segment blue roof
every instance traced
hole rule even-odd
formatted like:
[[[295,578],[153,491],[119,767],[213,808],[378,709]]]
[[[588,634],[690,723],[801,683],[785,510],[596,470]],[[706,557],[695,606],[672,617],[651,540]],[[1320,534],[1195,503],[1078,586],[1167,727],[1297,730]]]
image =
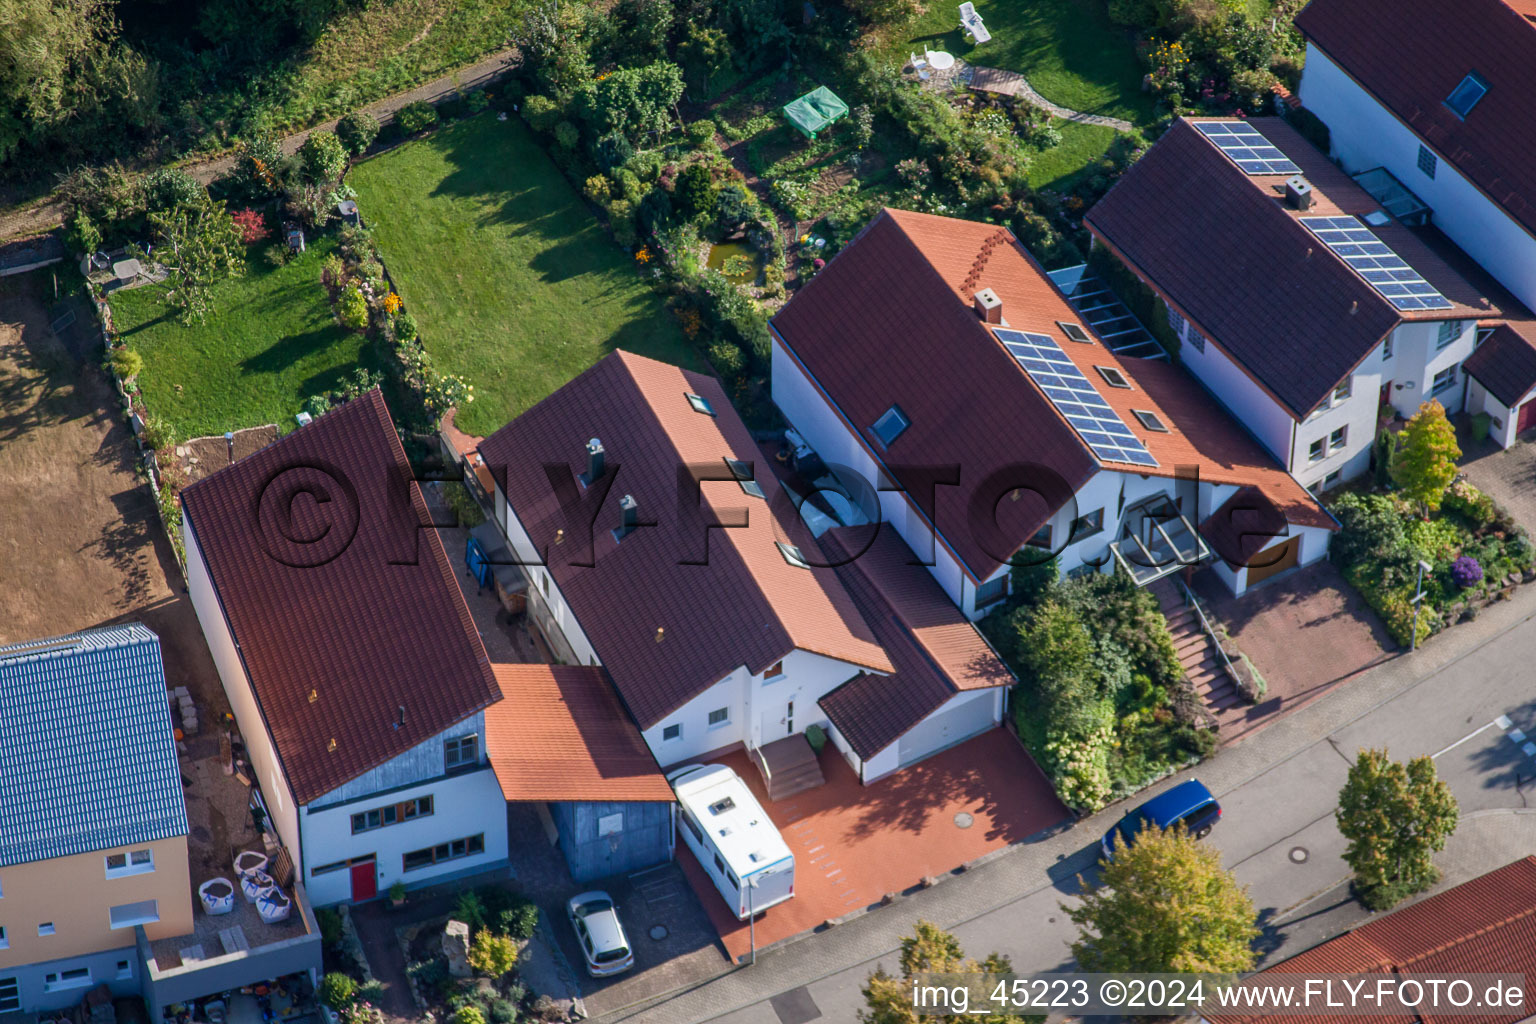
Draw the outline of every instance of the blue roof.
[[[158,637],[140,623],[91,630],[68,636],[0,647],[0,809],[0,867],[186,835],[188,826]]]

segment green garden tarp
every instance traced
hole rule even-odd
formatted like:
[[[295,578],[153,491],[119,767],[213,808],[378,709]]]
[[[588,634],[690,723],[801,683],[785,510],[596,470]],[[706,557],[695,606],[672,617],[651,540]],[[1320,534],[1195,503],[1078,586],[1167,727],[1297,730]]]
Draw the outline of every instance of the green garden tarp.
[[[814,139],[819,131],[848,115],[849,107],[827,87],[821,86],[786,105],[783,110],[788,119],[808,138]]]

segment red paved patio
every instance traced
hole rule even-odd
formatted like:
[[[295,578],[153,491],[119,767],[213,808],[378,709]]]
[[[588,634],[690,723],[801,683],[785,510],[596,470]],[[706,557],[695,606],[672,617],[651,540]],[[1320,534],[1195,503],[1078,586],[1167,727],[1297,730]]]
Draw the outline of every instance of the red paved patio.
[[[1239,705],[1219,715],[1221,741],[1227,743],[1252,733],[1394,655],[1397,646],[1376,615],[1331,562],[1326,560],[1280,575],[1236,598],[1209,569],[1196,574],[1193,587],[1210,615],[1224,624],[1239,649],[1248,657],[1267,684],[1267,696],[1255,706]]]
[[[758,948],[807,932],[828,920],[877,903],[885,894],[914,888],[927,876],[940,876],[987,853],[1024,840],[1069,817],[1046,778],[1013,735],[999,727],[867,787],[861,786],[852,768],[829,743],[819,757],[826,784],[775,803],[767,800],[760,775],[741,748],[707,760],[728,765],[748,784],[789,845],[796,862],[795,897],[759,914],[755,930]],[[678,843],[678,858],[732,958],[746,957],[750,950],[748,922],[737,921],[684,844]],[[954,817],[963,812],[973,816],[968,828],[957,827]]]

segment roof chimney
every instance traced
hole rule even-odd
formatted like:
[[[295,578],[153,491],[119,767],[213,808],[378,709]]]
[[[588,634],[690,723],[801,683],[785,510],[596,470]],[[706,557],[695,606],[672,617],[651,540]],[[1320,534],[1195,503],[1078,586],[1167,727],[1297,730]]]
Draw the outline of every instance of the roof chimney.
[[[1297,210],[1307,210],[1311,208],[1313,201],[1313,187],[1304,177],[1298,174],[1288,179],[1285,185],[1286,203]]]
[[[985,288],[974,293],[974,308],[980,318],[986,323],[996,325],[1002,323],[1002,307],[1000,299],[992,289]]]
[[[631,494],[624,494],[619,502],[622,517],[620,526],[613,531],[616,540],[621,540],[638,526],[638,504]]]
[[[594,437],[590,439],[586,446],[587,458],[587,471],[579,477],[583,485],[588,486],[602,477],[605,471],[605,450],[600,440]]]

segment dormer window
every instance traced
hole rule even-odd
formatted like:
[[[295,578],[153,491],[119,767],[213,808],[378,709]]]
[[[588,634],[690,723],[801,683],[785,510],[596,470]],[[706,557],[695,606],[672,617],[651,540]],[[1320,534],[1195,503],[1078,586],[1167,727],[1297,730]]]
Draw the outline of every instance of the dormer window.
[[[910,425],[910,421],[899,406],[893,404],[889,409],[876,420],[871,429],[882,445],[888,448]]]
[[[1459,117],[1464,119],[1489,89],[1488,83],[1475,72],[1470,72],[1460,83],[1444,102]]]
[[[765,499],[765,495],[760,485],[753,480],[754,472],[752,465],[744,461],[726,457],[725,461],[730,471],[741,487],[744,492],[752,496]]]

